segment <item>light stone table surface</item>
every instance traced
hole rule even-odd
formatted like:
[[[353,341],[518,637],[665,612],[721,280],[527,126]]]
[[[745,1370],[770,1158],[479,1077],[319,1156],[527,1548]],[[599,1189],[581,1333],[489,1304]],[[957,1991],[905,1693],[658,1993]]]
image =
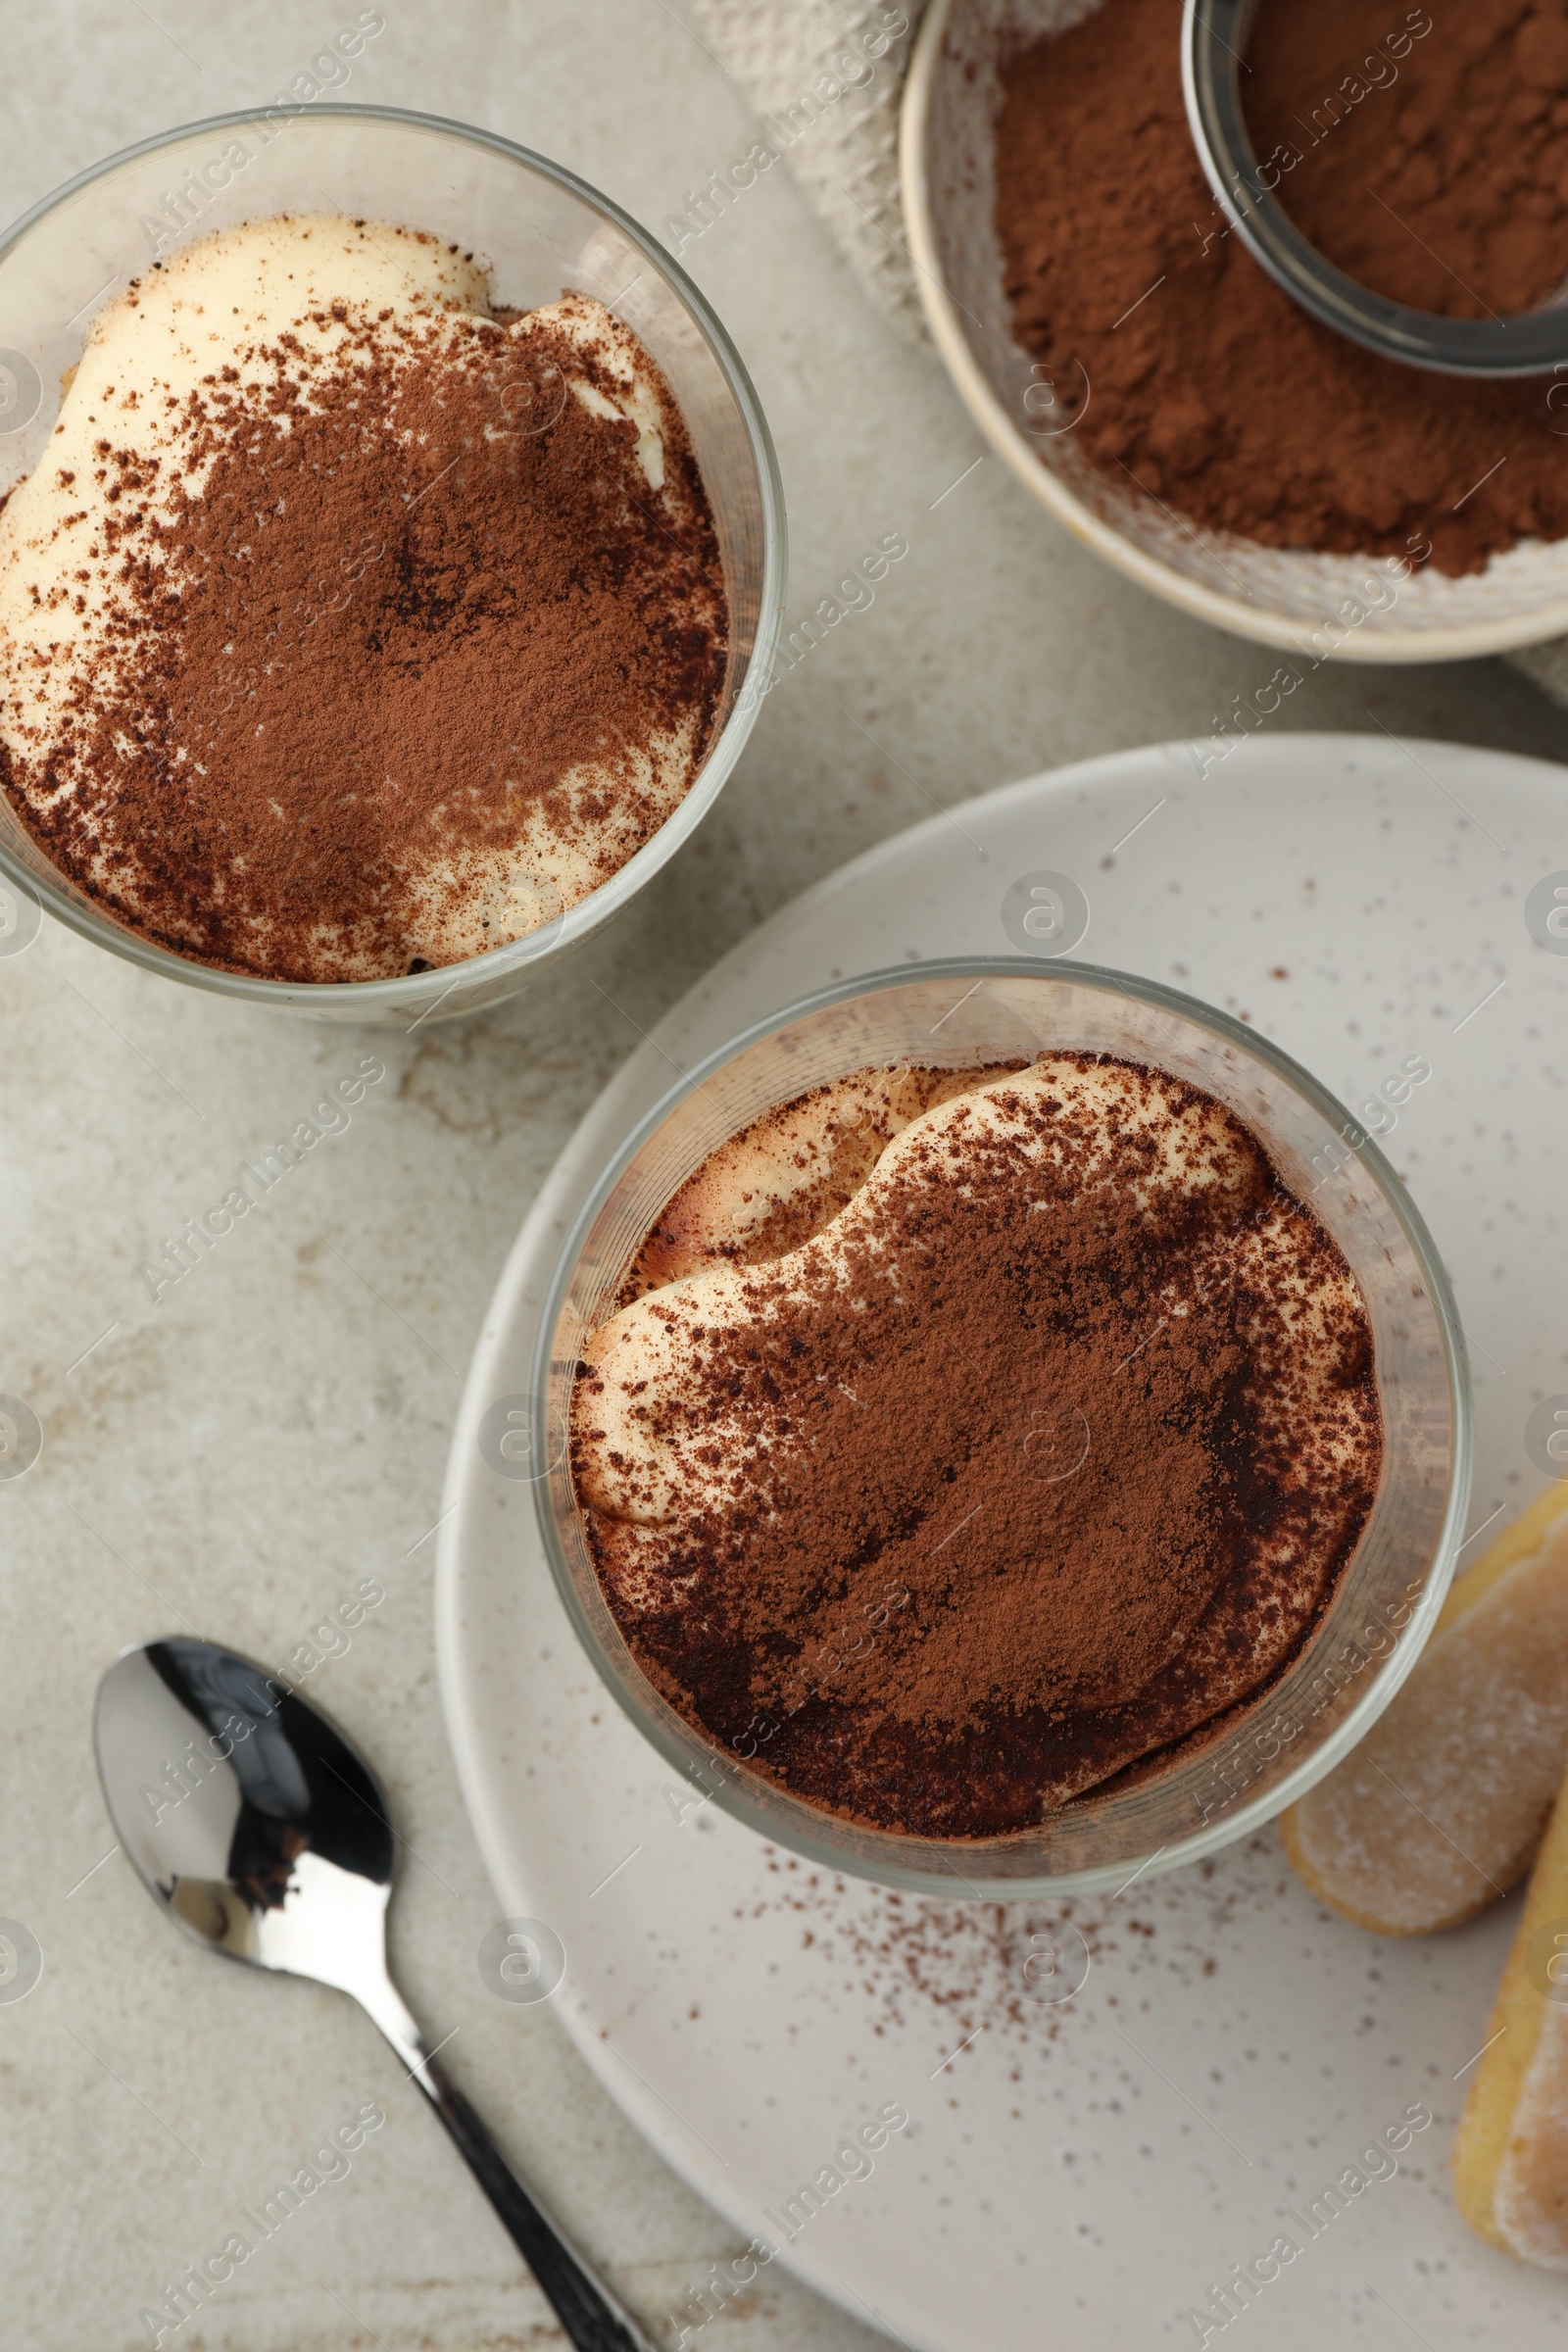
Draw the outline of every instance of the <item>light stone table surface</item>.
[[[1101,567],[1026,502],[980,446],[935,362],[880,322],[780,168],[688,250],[687,261],[737,337],[777,436],[792,518],[792,619],[885,532],[904,532],[910,555],[768,698],[740,770],[700,834],[609,934],[515,1004],[465,1026],[367,1036],[241,1010],[137,973],[53,926],[0,971],[2,1391],[30,1398],[47,1434],[39,1466],[0,1490],[1,1916],[24,1923],[44,1953],[36,1988],[0,2008],[0,2337],[8,2352],[116,2352],[150,2340],[137,2313],[364,2100],[384,2105],[387,2124],[172,2342],[212,2352],[467,2352],[561,2342],[550,2313],[421,2102],[368,2025],[338,1996],[220,1965],[172,1933],[113,1849],[89,1753],[91,1696],[113,1651],[183,1620],[277,1663],[364,1578],[386,1598],[308,1684],[379,1759],[407,1843],[391,1939],[408,1994],[466,2086],[658,2332],[731,2235],[642,2143],[571,2051],[547,2008],[504,2005],[480,1982],[475,1952],[496,1912],[464,1812],[438,1704],[431,1631],[432,1528],[462,1371],[499,1267],[537,1185],[593,1096],[648,1024],[757,920],[869,843],[997,781],[1118,746],[1205,731],[1226,700],[1267,677],[1267,657],[1181,618]],[[364,51],[345,95],[470,120],[561,158],[655,227],[706,172],[749,144],[745,101],[662,0],[384,0],[385,28]],[[184,0],[5,0],[0,9],[0,213],[9,219],[98,157],[165,125],[270,98],[355,12],[348,0],[272,0],[266,10]],[[1489,663],[1417,672],[1322,670],[1288,706],[1297,726],[1391,727],[1557,756],[1568,721],[1507,669]],[[155,1306],[137,1273],[143,1258],[366,1052],[383,1056],[387,1075],[257,1214]],[[705,2334],[715,2352],[838,2352],[878,2339],[774,2271]]]

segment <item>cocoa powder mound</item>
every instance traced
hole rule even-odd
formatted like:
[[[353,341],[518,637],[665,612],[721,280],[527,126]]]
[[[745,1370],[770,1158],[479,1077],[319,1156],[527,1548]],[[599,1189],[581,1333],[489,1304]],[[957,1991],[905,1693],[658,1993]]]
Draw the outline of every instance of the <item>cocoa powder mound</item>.
[[[1186,1737],[1283,1671],[1328,1603],[1371,1507],[1383,1446],[1369,1328],[1337,1248],[1240,1123],[1220,1113],[1241,1186],[1186,1190],[1159,1179],[1153,1133],[1134,1120],[1118,1139],[1115,1171],[1087,1203],[1072,1189],[1089,1136],[1051,1099],[1038,1108],[1058,1156],[1047,1172],[1004,1143],[928,1141],[906,1162],[847,1265],[797,1252],[779,1272],[758,1266],[752,1298],[776,1300],[771,1318],[706,1333],[679,1405],[685,1427],[768,1432],[739,1497],[718,1508],[697,1493],[649,1553],[649,1530],[589,1509],[584,1518],[603,1587],[635,1653],[671,1703],[720,1744],[812,1803],[887,1829],[945,1838],[995,1836],[1035,1824],[1059,1800]],[[576,1446],[596,1443],[597,1374],[582,1366],[572,1414]],[[1306,1372],[1300,1335],[1323,1315],[1331,1363]],[[1163,1077],[1164,1100],[1216,1104]],[[1265,1227],[1279,1235],[1271,1257],[1248,1248]]]
[[[1249,126],[1258,160],[1278,172],[1278,198],[1310,242],[1356,280],[1417,309],[1464,318],[1522,312],[1544,304],[1568,275],[1568,14],[1557,0],[1475,0],[1463,9],[1401,9],[1391,0],[1266,0],[1255,21],[1241,83]]]
[[[1200,526],[1281,548],[1425,560],[1450,575],[1475,571],[1521,539],[1568,535],[1568,449],[1539,380],[1482,385],[1386,363],[1311,319],[1247,254],[1214,202],[1193,148],[1179,76],[1182,0],[1109,0],[1067,32],[1032,42],[1007,65],[997,135],[997,220],[1016,340],[1051,370],[1083,456],[1129,493],[1139,487]],[[1480,0],[1411,43],[1393,87],[1373,87],[1342,116],[1323,103],[1378,40],[1408,26],[1406,10],[1333,0],[1333,7],[1265,9],[1247,93],[1262,154],[1289,133],[1306,160],[1279,187],[1308,234],[1317,225],[1368,281],[1406,293],[1436,287],[1411,260],[1416,232],[1466,277],[1465,260],[1484,257],[1486,285],[1541,293],[1543,275],[1568,265],[1556,228],[1562,186],[1555,11],[1526,16],[1516,0]],[[1528,74],[1529,136],[1499,97],[1511,61]],[[1435,237],[1417,191],[1448,188]],[[1488,74],[1473,110],[1464,56]],[[1512,184],[1515,168],[1548,175],[1531,191]],[[1312,147],[1314,110],[1331,124]],[[1446,309],[1461,298],[1443,270]]]
[[[67,730],[37,750],[43,792],[28,796],[28,762],[0,747],[0,783],[48,857],[144,935],[213,964],[295,982],[390,975],[429,965],[408,946],[472,893],[476,855],[497,871],[532,825],[569,846],[593,838],[601,882],[656,830],[669,808],[649,787],[644,751],[651,736],[690,723],[692,774],[710,735],[724,673],[726,616],[720,561],[704,485],[671,397],[663,424],[667,497],[656,500],[638,459],[636,426],[612,410],[613,378],[600,385],[606,416],[567,393],[567,374],[596,383],[595,357],[562,332],[535,327],[522,360],[502,321],[408,323],[385,314],[357,327],[326,366],[286,333],[273,351],[268,398],[240,401],[230,367],[190,397],[189,488],[107,437],[97,445],[112,510],[105,552],[118,561],[112,646],[77,693]]]

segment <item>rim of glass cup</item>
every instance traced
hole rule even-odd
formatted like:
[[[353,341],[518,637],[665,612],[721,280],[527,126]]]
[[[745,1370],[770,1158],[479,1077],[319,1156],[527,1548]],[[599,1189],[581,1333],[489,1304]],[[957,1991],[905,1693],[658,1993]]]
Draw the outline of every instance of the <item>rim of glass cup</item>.
[[[299,119],[375,119],[488,148],[560,186],[597,212],[640,252],[680,297],[707,342],[734,400],[756,466],[762,515],[762,561],[757,634],[731,710],[687,794],[651,839],[607,881],[555,921],[474,957],[424,972],[368,981],[302,983],[223,970],[178,955],[71,896],[52,876],[18,858],[0,838],[0,872],[76,933],[150,971],[231,999],[322,1011],[362,1006],[368,1017],[388,1007],[426,1015],[461,983],[501,981],[580,943],[634,897],[696,829],[734,769],[760,708],[762,677],[773,660],[782,620],[787,556],[787,523],[782,479],[772,436],[750,374],[724,325],[687,271],[631,215],[578,174],[534,150],[486,129],[415,110],[339,101],[299,105]],[[41,220],[122,166],[190,137],[235,128],[267,119],[272,109],[259,106],[187,122],[122,148],[55,188],[0,233],[1,263]]]
[[[1358,1700],[1316,1747],[1275,1785],[1156,1853],[1055,1874],[997,1879],[965,1863],[984,1848],[967,1840],[933,1840],[892,1833],[863,1833],[876,1847],[876,1861],[849,1852],[833,1836],[834,1818],[799,1798],[787,1828],[777,1816],[778,1787],[749,1773],[740,1757],[727,1757],[703,1795],[761,1837],[819,1866],[900,1889],[1015,1900],[1082,1893],[1171,1871],[1237,1842],[1293,1804],[1355,1746],[1393,1698],[1421,1654],[1451,1580],[1469,1498],[1473,1428],[1465,1340],[1451,1285],[1425,1221],[1386,1155],[1335,1095],[1284,1050],[1218,1008],[1156,981],[1071,959],[974,956],[932,959],[858,975],[830,985],[763,1017],[709,1054],[664,1093],[612,1155],[565,1236],[545,1300],[531,1373],[531,1441],[536,1460],[551,1459],[550,1387],[555,1336],[584,1244],[601,1211],[640,1151],[679,1104],[748,1050],[819,1010],[920,981],[1020,978],[1100,989],[1194,1023],[1286,1081],[1337,1131],[1349,1127],[1364,1135],[1355,1156],[1369,1170],[1409,1244],[1433,1302],[1442,1344],[1449,1409],[1449,1460],[1444,1509],[1418,1595],[1393,1648],[1379,1661]],[[683,1774],[716,1752],[712,1741],[670,1709],[673,1729],[649,1707],[606,1655],[587,1616],[551,1509],[546,1477],[533,1489],[541,1538],[557,1589],[580,1643],[618,1705],[666,1762]],[[923,1869],[899,1860],[900,1849],[932,1857]]]

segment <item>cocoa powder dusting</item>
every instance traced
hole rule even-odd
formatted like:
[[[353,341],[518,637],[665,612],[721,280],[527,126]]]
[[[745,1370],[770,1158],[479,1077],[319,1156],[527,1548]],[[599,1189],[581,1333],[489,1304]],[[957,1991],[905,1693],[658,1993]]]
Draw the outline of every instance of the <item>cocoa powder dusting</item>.
[[[981,2029],[1011,2045],[1010,2065],[1066,2035],[1095,2037],[1094,2010],[1078,2000],[1043,2000],[1038,1952],[1043,1941],[1071,1953],[1079,1936],[1096,1977],[1113,1967],[1121,1989],[1104,1995],[1113,2016],[1124,1999],[1161,1998],[1210,1984],[1228,1964],[1247,1970],[1258,1926],[1291,1900],[1293,1884],[1272,1831],[1160,1879],[1140,1881],[1135,1898],[1053,1896],[1049,1901],[942,1900],[846,1880],[766,1845],[756,1896],[733,1909],[736,1921],[766,1919],[773,1947],[808,1949],[817,1984],[879,2038],[912,2031],[940,2036],[949,2049]]]
[[[1314,0],[1310,8],[1265,0],[1250,41],[1243,93],[1254,152],[1279,172],[1279,198],[1308,240],[1357,281],[1420,310],[1468,318],[1529,311],[1545,302],[1568,276],[1568,17],[1559,0],[1483,0],[1461,9],[1405,9],[1389,0]]]
[[[666,1205],[642,1244],[620,1295],[623,1303],[701,1266],[723,1262],[752,1265],[779,1258],[820,1231],[862,1186],[901,1122],[974,1087],[1028,1065],[1020,1057],[1004,1062],[953,1070],[911,1068],[899,1071],[885,1099],[854,1102],[848,1117],[835,1112],[822,1121],[805,1178],[786,1198],[778,1199],[740,1236],[713,1218],[713,1193],[727,1191],[733,1178],[727,1151],[712,1154]],[[780,1134],[795,1103],[779,1106],[745,1130],[745,1140]],[[749,1208],[753,1195],[744,1191],[741,1203]]]
[[[28,798],[29,762],[0,749],[0,779],[45,854],[150,938],[214,964],[305,982],[422,969],[408,938],[474,890],[475,858],[504,856],[526,836],[570,844],[597,826],[595,885],[634,853],[669,812],[646,774],[649,738],[690,726],[687,765],[694,774],[712,725],[725,667],[722,574],[707,497],[671,399],[664,425],[665,500],[652,497],[631,421],[594,413],[566,389],[566,372],[596,382],[593,352],[534,324],[524,364],[502,321],[408,322],[384,314],[349,334],[346,359],[324,366],[289,335],[279,337],[266,403],[237,399],[226,368],[192,396],[188,472],[208,468],[194,486],[159,484],[133,450],[100,440],[119,594],[113,649],[78,694],[65,735],[37,747],[42,791]]]
[[[814,1244],[745,1277],[764,1318],[701,1332],[678,1409],[683,1428],[766,1431],[753,1465],[720,1504],[694,1490],[650,1568],[649,1530],[588,1510],[589,1537],[609,1598],[645,1668],[671,1702],[714,1739],[811,1802],[886,1828],[938,1838],[991,1837],[1039,1822],[1057,1800],[1182,1738],[1262,1685],[1301,1646],[1355,1546],[1376,1487],[1382,1433],[1366,1316],[1330,1236],[1280,1184],[1255,1139],[1208,1099],[1162,1074],[1152,1120],[1126,1119],[1108,1171],[1085,1200],[1082,1171],[1104,1138],[1054,1098],[1016,1105],[1004,1083],[987,1091],[1053,1149],[1045,1162],[987,1132],[934,1129],[879,1192],[876,1224],[835,1259]],[[1163,1105],[1203,1107],[1238,1176],[1227,1185],[1173,1186],[1157,1155]],[[599,1375],[581,1366],[574,1414],[575,1446],[595,1444]],[[1152,1075],[1101,1057],[1056,1055],[1057,1064],[1129,1072],[1134,1104],[1152,1104]],[[1298,1334],[1318,1316],[1329,1336],[1311,1371],[1330,1398],[1311,1389]]]
[[[1201,525],[1274,547],[1429,560],[1449,575],[1474,571],[1521,539],[1568,535],[1568,457],[1540,381],[1481,384],[1386,363],[1314,321],[1250,258],[1214,202],[1193,148],[1179,77],[1182,0],[1106,0],[1083,23],[1026,46],[1007,66],[997,138],[998,226],[1017,341],[1052,369],[1082,454],[1129,494],[1139,487]],[[1261,11],[1243,80],[1255,148],[1279,172],[1278,194],[1302,228],[1352,275],[1422,307],[1474,316],[1543,299],[1568,271],[1568,18],[1551,1],[1491,0],[1441,14],[1377,0],[1330,0],[1306,9],[1273,0]]]

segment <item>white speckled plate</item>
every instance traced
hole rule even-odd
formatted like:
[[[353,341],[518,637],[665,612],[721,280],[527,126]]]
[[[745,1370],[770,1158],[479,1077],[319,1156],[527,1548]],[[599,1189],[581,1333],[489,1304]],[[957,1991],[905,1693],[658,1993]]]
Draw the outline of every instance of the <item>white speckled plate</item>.
[[[539,1298],[582,1188],[679,1065],[834,975],[938,955],[1005,951],[999,903],[1014,875],[1050,867],[1074,876],[1092,904],[1086,956],[1179,984],[1254,1021],[1354,1105],[1412,1054],[1434,1067],[1387,1140],[1452,1270],[1479,1375],[1475,1527],[1513,1514],[1541,1485],[1522,1442],[1531,1404],[1567,1384],[1568,961],[1533,944],[1524,909],[1533,883],[1568,864],[1568,775],[1547,763],[1432,744],[1286,734],[1242,745],[1203,779],[1183,746],[1121,754],[992,792],[881,846],[789,906],[724,959],[624,1065],[577,1132],[518,1238],[478,1345],[454,1444],[442,1539],[438,1635],[448,1718],[467,1799],[504,1913],[548,1921],[567,1952],[557,2009],[591,2064],[647,2135],[739,2229],[779,2242],[785,2202],[821,2174],[818,2201],[783,2253],[816,2286],[924,2352],[1029,2352],[1059,2343],[1116,2352],[1219,2338],[1210,2290],[1285,2234],[1301,2250],[1266,2261],[1224,2332],[1284,2352],[1503,2341],[1515,2352],[1563,2343],[1563,2289],[1469,2236],[1447,2194],[1446,2152],[1511,1930],[1513,1904],[1447,1937],[1380,1943],[1315,1906],[1285,1867],[1273,1832],[1201,1867],[1077,1905],[1094,1963],[1083,1989],[1056,2006],[1035,1998],[1026,1969],[1042,1908],[924,1904],[797,1868],[669,1780],[574,1645],[537,1541],[530,1486],[495,1475],[478,1450],[484,1410],[526,1385]],[[909,2114],[863,2177],[835,2158],[845,2132],[892,2102]],[[1358,2158],[1410,2106],[1434,2116],[1396,2157]],[[1305,2209],[1344,2177],[1312,2235]]]

